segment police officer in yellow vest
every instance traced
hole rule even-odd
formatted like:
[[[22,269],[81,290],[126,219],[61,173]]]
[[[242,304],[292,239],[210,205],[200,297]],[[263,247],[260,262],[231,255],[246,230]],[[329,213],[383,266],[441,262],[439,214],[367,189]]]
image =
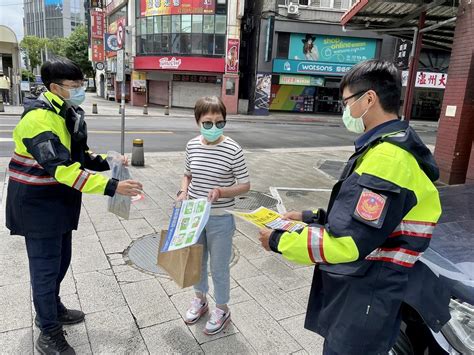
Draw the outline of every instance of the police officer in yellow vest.
[[[400,326],[402,305],[406,304],[415,309],[435,332],[449,319],[449,294],[434,274],[422,263],[417,261],[428,246],[433,230],[441,214],[440,200],[433,182],[438,179],[439,172],[431,153],[411,127],[397,118],[401,93],[401,75],[392,63],[373,60],[358,64],[344,76],[340,86],[344,110],[343,121],[348,130],[362,135],[355,141],[355,152],[347,163],[340,179],[333,188],[327,211],[322,210],[286,213],[285,218],[307,222],[309,226],[296,232],[273,231],[266,229],[260,231],[260,241],[267,250],[271,250],[296,263],[316,265],[304,327],[325,337],[324,354],[331,355],[362,354],[387,354],[396,341]]]
[[[78,66],[68,59],[59,58],[45,63],[41,69],[42,80],[48,91],[25,107],[25,111],[13,134],[15,149],[9,165],[9,181],[6,208],[6,223],[12,234],[25,236],[36,316],[35,323],[42,330],[35,346],[41,354],[75,354],[67,342],[62,331],[62,325],[81,322],[84,318],[84,312],[65,308],[59,297],[60,285],[70,264],[71,256],[71,239],[72,231],[77,229],[81,206],[81,194],[86,193],[112,196],[116,193],[129,196],[137,195],[143,186],[134,180],[118,181],[89,171],[104,171],[110,169],[107,161],[101,156],[90,153],[87,144],[87,130],[83,111],[79,106],[84,100],[83,74]]]

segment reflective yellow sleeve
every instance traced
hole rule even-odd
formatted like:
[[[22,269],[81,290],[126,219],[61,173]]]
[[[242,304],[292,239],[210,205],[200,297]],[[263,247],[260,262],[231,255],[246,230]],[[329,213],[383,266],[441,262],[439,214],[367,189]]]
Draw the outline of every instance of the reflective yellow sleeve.
[[[56,167],[55,175],[54,178],[59,182],[74,188],[84,193],[99,194],[104,194],[109,178],[99,174],[93,174],[86,171],[80,169],[80,163],[77,162],[68,166],[64,165],[60,165]]]
[[[348,236],[340,237],[331,236],[323,227],[307,227],[298,232],[286,232],[281,234],[279,238],[277,249],[287,260],[300,264],[310,265],[316,263],[327,263],[334,264],[351,262],[357,260],[359,256],[359,251],[352,237]]]

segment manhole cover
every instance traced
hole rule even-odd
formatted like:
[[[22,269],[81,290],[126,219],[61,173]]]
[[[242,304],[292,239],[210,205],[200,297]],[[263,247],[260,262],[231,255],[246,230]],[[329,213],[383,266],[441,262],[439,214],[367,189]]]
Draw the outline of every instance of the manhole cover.
[[[160,234],[150,234],[142,237],[132,242],[132,244],[124,251],[123,256],[127,264],[147,273],[157,274],[161,276],[167,276],[167,273],[161,268],[157,266],[157,257],[160,238]],[[233,245],[230,265],[232,266],[238,261],[238,252]]]
[[[253,210],[258,208],[262,206],[275,210],[279,201],[276,199],[266,194],[256,191],[249,191],[247,194],[236,198],[236,208],[244,210]]]
[[[345,162],[341,161],[327,160],[325,160],[322,165],[318,168],[323,171],[327,174],[331,176],[335,179],[337,180],[341,176],[343,169],[345,165]]]

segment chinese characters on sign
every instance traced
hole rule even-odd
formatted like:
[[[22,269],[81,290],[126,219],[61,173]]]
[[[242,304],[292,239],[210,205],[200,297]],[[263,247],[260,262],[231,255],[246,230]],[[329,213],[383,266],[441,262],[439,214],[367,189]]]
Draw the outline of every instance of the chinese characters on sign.
[[[132,84],[133,92],[139,92],[143,93],[146,92],[146,72],[144,72],[132,71]]]
[[[141,16],[149,16],[181,14],[214,14],[215,10],[215,0],[141,0]]]
[[[226,68],[226,72],[229,73],[238,73],[239,69],[239,46],[240,42],[239,39],[231,39],[229,38],[227,42],[227,49]]]
[[[91,39],[92,61],[95,62],[99,62],[103,61],[105,56],[104,53],[104,44],[103,40],[105,27],[104,14],[101,9],[93,9],[91,12],[91,35],[92,41]]]
[[[415,83],[415,87],[426,88],[445,89],[447,82],[447,74],[442,73],[422,72],[417,72],[416,80]],[[408,71],[402,71],[402,85],[407,87],[408,77]]]
[[[310,86],[324,86],[324,78],[322,77],[307,76],[299,75],[280,75],[280,77],[279,84],[284,85]]]

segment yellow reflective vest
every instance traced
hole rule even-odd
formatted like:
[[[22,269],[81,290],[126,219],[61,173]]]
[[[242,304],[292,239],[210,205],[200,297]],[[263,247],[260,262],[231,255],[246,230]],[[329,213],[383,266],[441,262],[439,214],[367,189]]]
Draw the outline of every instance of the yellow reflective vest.
[[[96,156],[89,152],[87,144],[87,129],[84,119],[84,111],[78,107],[70,107],[62,99],[50,92],[46,92],[37,100],[25,106],[25,112],[13,133],[15,148],[9,166],[9,183],[7,199],[7,226],[12,234],[29,235],[55,232],[64,233],[77,228],[81,202],[81,192],[113,196],[118,182],[87,170],[102,171],[109,169],[108,163],[100,156]]]

